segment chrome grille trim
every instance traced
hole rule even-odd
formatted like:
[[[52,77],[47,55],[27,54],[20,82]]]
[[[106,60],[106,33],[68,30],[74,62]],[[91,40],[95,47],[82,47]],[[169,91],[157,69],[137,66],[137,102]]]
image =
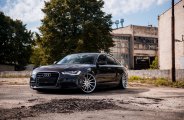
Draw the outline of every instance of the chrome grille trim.
[[[60,77],[60,73],[55,71],[41,71],[43,72],[38,72],[36,75],[36,85],[39,86],[56,86]],[[51,75],[48,75],[44,76],[44,73],[49,74]],[[39,81],[43,80],[42,81],[42,82]]]

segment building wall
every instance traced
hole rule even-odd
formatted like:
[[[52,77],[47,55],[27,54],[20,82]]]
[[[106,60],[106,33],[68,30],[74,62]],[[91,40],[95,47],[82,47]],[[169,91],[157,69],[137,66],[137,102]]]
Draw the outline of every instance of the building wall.
[[[156,27],[148,26],[142,26],[130,25],[123,28],[114,29],[111,34],[113,35],[113,40],[115,45],[112,49],[111,47],[111,54],[118,53],[116,54],[121,54],[120,56],[127,53],[128,51],[128,58],[129,59],[123,60],[121,59],[125,59],[123,57],[119,57],[113,56],[116,58],[121,62],[121,61],[125,61],[127,66],[128,63],[128,67],[130,69],[135,69],[135,67],[142,66],[144,66],[144,64],[136,65],[138,64],[137,59],[139,58],[143,58],[148,57],[149,60],[145,59],[150,62],[148,64],[149,64],[153,61],[153,57],[157,56],[158,42],[158,30]],[[119,36],[119,38],[129,36],[129,38],[126,42],[129,44],[128,48],[129,49],[125,51],[124,49],[128,49],[126,48],[118,47],[122,41],[125,41],[122,39],[117,40],[115,36]],[[144,69],[146,67],[144,67],[140,69]],[[143,57],[138,57],[141,56]],[[137,46],[138,44],[138,48]],[[128,62],[126,61],[128,60]],[[142,61],[144,61],[143,59]],[[147,65],[147,63],[145,64]],[[137,67],[136,69],[138,69]],[[119,51],[121,52],[118,52]]]
[[[140,37],[134,36],[134,56],[145,55],[149,56],[153,56],[157,55],[158,45],[158,38],[156,37],[142,37],[142,36]]]
[[[153,79],[153,80],[157,78],[160,79],[158,78],[163,78],[169,80],[171,80],[170,75],[170,70],[128,70],[128,77],[139,76],[137,77],[145,78],[149,78]],[[176,72],[176,80],[178,81],[182,80],[180,81],[184,81],[184,70],[182,69],[177,69]]]
[[[157,27],[147,26],[133,26],[133,32],[134,36],[150,37],[157,38],[158,36],[158,31]]]
[[[112,32],[112,33],[117,34],[130,34],[134,36],[138,36],[149,37],[156,37],[157,39],[158,35],[158,31],[157,27],[147,26],[142,26],[131,25],[127,26],[123,28],[114,29]]]
[[[132,25],[131,25],[121,28],[115,29],[111,32],[114,34],[133,34],[133,32]]]
[[[125,35],[121,36],[117,35],[115,35],[114,34],[113,39],[115,46],[111,48],[110,49],[111,54],[122,64],[125,66],[129,67],[130,65],[130,61],[129,63],[130,57],[130,50],[129,52],[130,42],[129,44],[131,36],[129,35]]]
[[[159,36],[158,34],[159,42],[159,63],[160,69],[171,69],[171,48],[171,8],[164,13],[159,16],[158,21],[159,24],[158,25],[159,29],[158,30]],[[176,4],[175,7],[175,60],[176,69],[184,69],[184,41],[182,41],[182,35],[184,35],[184,6],[184,0],[182,0]]]
[[[154,50],[136,50],[135,52],[134,50],[134,55],[139,56],[154,56],[158,53]]]

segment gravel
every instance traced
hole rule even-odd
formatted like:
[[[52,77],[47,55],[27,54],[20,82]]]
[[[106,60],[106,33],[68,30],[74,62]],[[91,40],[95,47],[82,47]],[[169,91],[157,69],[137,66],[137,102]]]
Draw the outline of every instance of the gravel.
[[[122,107],[117,106],[113,101],[109,100],[101,99],[103,100],[91,99],[54,99],[49,102],[32,106],[26,107],[27,106],[22,106],[18,108],[6,109],[0,109],[0,119],[4,120],[7,119],[19,119],[23,118],[30,117],[38,116],[39,114],[54,113],[69,113],[85,111],[106,110],[104,109],[119,109]]]

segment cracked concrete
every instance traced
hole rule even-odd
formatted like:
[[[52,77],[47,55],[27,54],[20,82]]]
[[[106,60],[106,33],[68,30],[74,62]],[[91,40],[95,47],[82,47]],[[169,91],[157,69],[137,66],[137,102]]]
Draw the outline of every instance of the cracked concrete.
[[[0,119],[6,119],[5,115],[13,116],[8,118],[18,119],[33,120],[31,119],[39,120],[43,120],[47,119],[52,120],[71,120],[75,119],[80,120],[98,120],[110,120],[115,119],[119,120],[123,119],[132,120],[134,119],[139,120],[145,119],[150,120],[183,120],[184,116],[184,89],[173,88],[165,87],[157,87],[151,86],[133,85],[129,84],[129,87],[125,90],[119,89],[112,87],[102,87],[97,89],[94,93],[90,94],[84,94],[77,90],[68,90],[52,91],[48,91],[44,93],[40,93],[30,89],[27,83],[23,82],[23,84],[18,82],[14,85],[10,84],[6,81],[0,85]],[[65,103],[66,103],[66,108],[69,108],[74,105],[77,106],[85,106],[85,110],[76,109],[72,109],[72,112],[70,112],[66,109],[61,109],[67,111],[63,112],[58,112],[56,108],[60,109],[64,107]],[[42,112],[35,111],[34,110],[30,113],[31,108],[37,108],[40,106]],[[57,111],[51,112],[47,109],[53,109]],[[113,105],[109,108],[109,104],[105,104],[109,102]],[[24,112],[27,113],[25,116],[21,116]],[[18,117],[12,117],[17,113]],[[101,106],[103,102],[106,106]],[[93,103],[93,99],[97,103]],[[105,108],[103,109],[95,109],[97,108]],[[74,102],[71,100],[78,100]],[[90,103],[92,104],[94,105],[90,106]],[[64,100],[65,102],[60,102]],[[45,110],[48,112],[43,112]],[[87,104],[87,106],[84,105]],[[44,106],[39,105],[44,105]]]

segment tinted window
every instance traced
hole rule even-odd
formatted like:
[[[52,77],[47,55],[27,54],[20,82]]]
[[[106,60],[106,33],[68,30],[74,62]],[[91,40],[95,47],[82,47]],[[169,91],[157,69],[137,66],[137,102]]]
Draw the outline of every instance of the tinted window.
[[[119,65],[117,61],[112,57],[111,56],[107,56],[107,64],[112,65]]]
[[[98,62],[105,61],[106,61],[106,56],[104,55],[100,55],[98,59]]]
[[[94,64],[95,58],[96,60],[97,55],[93,54],[71,54],[73,55],[69,55],[65,57],[60,61],[56,64]]]

